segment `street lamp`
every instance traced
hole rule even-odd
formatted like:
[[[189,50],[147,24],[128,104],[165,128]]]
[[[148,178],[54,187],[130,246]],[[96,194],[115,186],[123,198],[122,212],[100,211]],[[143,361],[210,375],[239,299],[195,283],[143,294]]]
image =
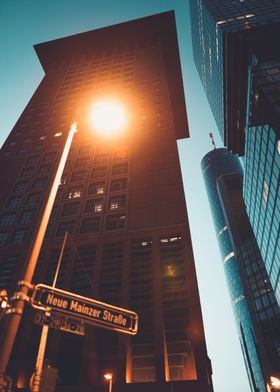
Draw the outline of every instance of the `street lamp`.
[[[268,390],[270,392],[278,390],[280,390],[280,378],[273,376],[271,376],[269,381]]]
[[[109,392],[112,392],[112,387],[113,377],[113,373],[105,373],[104,375],[104,379],[107,381],[109,381]]]
[[[6,313],[9,317],[0,345],[0,391],[2,381],[6,376],[7,367],[21,320],[24,308],[24,303],[29,300],[28,293],[32,286],[32,280],[36,266],[38,257],[42,246],[49,220],[51,214],[62,175],[75,133],[78,132],[78,125],[75,121],[70,128],[57,169],[48,197],[29,257],[27,261],[22,280],[18,282],[18,290],[11,299],[13,303]],[[103,128],[105,133],[109,135],[109,130],[111,130],[111,135],[117,132],[113,132],[114,129],[120,131],[125,126],[125,113],[119,104],[108,101],[93,102],[92,109],[92,119],[97,131],[101,133]]]

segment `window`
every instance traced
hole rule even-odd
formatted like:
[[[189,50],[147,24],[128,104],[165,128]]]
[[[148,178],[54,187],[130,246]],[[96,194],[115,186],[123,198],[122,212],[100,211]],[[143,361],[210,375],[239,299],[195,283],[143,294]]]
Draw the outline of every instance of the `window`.
[[[79,148],[78,153],[80,155],[87,155],[91,153],[92,148],[86,145],[87,146],[83,146]]]
[[[83,192],[83,187],[81,186],[76,186],[78,187],[73,187],[69,188],[67,198],[70,199],[76,199],[81,197]]]
[[[40,202],[41,198],[41,194],[37,193],[33,193],[35,194],[30,194],[27,199],[26,204],[28,206],[34,206],[38,204]]]
[[[43,159],[43,162],[51,162],[55,159],[56,153],[54,152],[50,152],[46,154]]]
[[[107,153],[103,153],[105,154],[97,154],[94,159],[94,162],[97,163],[102,163],[107,162],[109,161],[110,155]]]
[[[84,212],[87,213],[101,213],[103,209],[103,199],[101,198],[97,198],[99,199],[95,199],[87,200],[85,206]]]
[[[28,169],[23,169],[20,175],[20,177],[24,178],[29,177],[31,177],[34,172],[34,168],[26,168]]]
[[[79,202],[72,202],[74,203],[70,203],[64,204],[62,211],[62,216],[67,216],[74,215],[78,214],[78,212],[80,204]]]
[[[5,255],[0,266],[0,289],[5,289],[10,286],[10,284],[12,280],[15,275],[16,268],[18,264],[20,258],[16,255]],[[0,238],[1,238],[1,234],[0,233]],[[0,240],[0,245],[1,243],[1,239]]]
[[[86,170],[79,170],[81,171],[74,172],[71,177],[71,182],[82,181],[85,179],[86,174]]]
[[[63,237],[67,231],[70,235],[74,234],[75,225],[75,221],[65,221],[60,223],[57,229],[56,236],[59,237]]]
[[[95,217],[93,218],[88,218],[83,220],[82,223],[80,231],[80,234],[85,234],[90,233],[99,232],[100,228],[100,224],[101,218],[99,217]]]
[[[28,229],[16,229],[12,238],[12,243],[15,244],[20,244],[24,243],[27,237],[28,231]]]
[[[269,192],[269,187],[267,183],[265,182],[267,181],[264,181],[263,186],[263,199],[265,203],[266,204],[267,204]]]
[[[89,163],[89,157],[84,157],[82,158],[78,158],[75,163],[75,168],[87,166]]]
[[[112,210],[117,209],[125,208],[126,206],[126,195],[117,195],[109,198],[108,207],[108,209]]]
[[[100,182],[92,183],[90,184],[88,190],[88,194],[90,194],[101,195],[105,193],[105,182],[103,181],[104,182]]]
[[[52,149],[56,149],[59,145],[59,143],[57,142],[54,142],[50,143],[49,147]]]
[[[34,155],[36,156],[31,156],[27,159],[26,164],[26,166],[36,166],[39,162],[39,157],[40,159],[39,155]]]
[[[15,216],[17,215],[13,214],[6,214],[1,217],[0,224],[3,226],[9,226],[13,224],[15,220]]]
[[[112,175],[119,175],[126,174],[128,170],[128,164],[127,162],[125,163],[117,164],[112,167]]]
[[[231,252],[225,256],[223,260],[224,264],[233,257],[235,256],[235,253],[233,252]]]
[[[127,188],[127,178],[118,178],[120,179],[115,179],[111,180],[110,188],[110,192],[114,192],[126,190]]]
[[[105,166],[106,167],[102,166],[104,167],[97,167],[92,169],[91,174],[91,179],[95,179],[103,177],[106,177],[107,175],[107,167]]]
[[[7,205],[8,208],[18,208],[21,204],[23,198],[21,197],[12,197],[14,198],[10,198]]]
[[[113,159],[116,160],[120,160],[127,159],[128,157],[128,149],[127,147],[124,147],[120,148],[114,151]]]
[[[118,213],[120,214],[116,214],[108,215],[106,219],[106,230],[115,230],[124,229],[126,224],[126,214],[124,213]]]
[[[0,246],[4,245],[5,242],[8,234],[7,232],[2,232],[4,231],[0,232]]]
[[[16,184],[14,188],[14,192],[23,192],[27,190],[28,186],[28,182],[20,182]]]
[[[45,175],[49,173],[51,169],[51,165],[50,164],[48,165],[44,165],[40,166],[38,173],[38,175]]]
[[[34,215],[34,210],[28,210],[30,211],[25,211],[21,214],[20,221],[21,224],[26,224],[32,222]]]
[[[40,178],[36,180],[35,180],[32,187],[35,190],[40,190],[44,189],[47,183],[47,179],[45,178]]]

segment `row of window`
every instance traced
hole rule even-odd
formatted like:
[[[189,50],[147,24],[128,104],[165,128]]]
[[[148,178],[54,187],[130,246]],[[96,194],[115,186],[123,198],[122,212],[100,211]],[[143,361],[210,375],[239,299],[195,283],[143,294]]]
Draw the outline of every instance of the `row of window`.
[[[110,210],[123,209],[127,207],[127,196],[124,194],[114,195],[109,197],[107,205],[107,209]],[[87,200],[86,201],[84,209],[84,213],[99,213],[103,212],[105,202],[103,198],[96,198]],[[63,207],[61,215],[63,216],[78,215],[80,207],[80,202],[73,202],[71,203],[66,203]]]
[[[21,213],[18,223],[22,224],[26,224],[32,222],[34,218],[35,210],[26,210]],[[16,220],[16,215],[15,213],[12,213],[8,214],[3,214],[0,220],[0,226],[9,226],[14,224]]]
[[[7,150],[3,152],[3,157],[9,157],[13,155],[13,154],[18,155],[16,154],[24,155],[22,154],[27,154],[30,152],[25,148],[20,148],[19,150],[15,151]],[[39,144],[35,145],[35,147],[32,143],[32,151],[34,151],[39,152],[44,150],[44,149],[43,145]],[[55,142],[51,143],[50,142],[47,146],[47,149],[53,150],[57,150],[59,144]]]
[[[14,192],[18,193],[27,191],[29,186],[29,182],[23,180],[33,175],[35,168],[26,168],[22,170],[20,177],[22,180],[15,184],[13,191]],[[127,189],[127,178],[120,178],[116,179],[112,179],[110,183],[110,192],[115,192],[125,190]],[[34,191],[44,190],[48,183],[48,177],[41,177],[33,181],[31,188]],[[92,183],[89,185],[88,194],[103,194],[105,191],[105,182],[101,182],[99,183]],[[126,174],[128,170],[128,163],[126,162],[112,166],[111,175],[114,176]],[[90,176],[93,179],[107,176],[108,172],[108,167],[98,167],[92,169]],[[84,181],[87,174],[87,170],[80,170],[73,173],[70,179],[70,182],[79,182]],[[69,187],[68,199],[81,197],[83,185]],[[22,197],[19,196],[10,198],[7,205],[8,208],[15,208],[19,207],[22,201]],[[51,172],[52,167],[50,164],[40,166],[38,173],[38,175],[46,175]],[[26,205],[34,205],[34,198],[30,194],[31,202],[27,201]],[[26,164],[35,164],[38,158],[33,158]]]
[[[105,221],[104,230],[109,231],[120,230],[125,229],[127,220],[127,216],[125,212],[120,213],[107,215]],[[79,233],[82,234],[91,234],[100,232],[102,229],[102,220],[100,215],[95,217],[87,218],[82,220]],[[23,244],[27,242],[31,231],[30,227],[26,228],[17,228],[12,235],[10,243],[15,244]],[[75,220],[71,221],[67,221],[61,222],[58,226],[56,233],[56,237],[63,237],[67,231],[71,235],[75,235],[76,225],[76,221]],[[6,243],[9,234],[8,231],[0,231],[0,246],[2,246]]]

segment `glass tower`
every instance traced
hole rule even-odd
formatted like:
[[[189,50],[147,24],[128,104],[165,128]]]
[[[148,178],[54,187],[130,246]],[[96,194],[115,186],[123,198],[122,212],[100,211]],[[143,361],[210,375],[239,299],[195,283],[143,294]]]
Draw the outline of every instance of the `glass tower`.
[[[280,48],[276,41],[280,31],[280,1],[257,1],[251,0],[241,1],[191,0],[192,33],[194,60],[225,146],[234,153],[244,156],[244,175],[243,194],[247,212],[278,303],[280,306],[280,215],[280,179],[279,175],[280,165]]]
[[[279,370],[280,362],[279,351],[280,347],[279,340],[280,315],[278,306],[253,232],[246,212],[242,194],[242,185],[243,173],[238,157],[223,148],[210,151],[203,159],[201,164],[207,192],[223,263],[240,342],[252,392],[267,391],[266,386],[270,376]]]
[[[280,58],[280,48],[274,42],[280,31],[280,9],[278,0],[265,0],[259,1],[251,0],[241,1],[219,0],[190,0],[190,6],[192,25],[193,57],[222,139],[227,147],[235,153],[243,154],[245,142],[247,88],[249,68],[253,54],[262,62]]]

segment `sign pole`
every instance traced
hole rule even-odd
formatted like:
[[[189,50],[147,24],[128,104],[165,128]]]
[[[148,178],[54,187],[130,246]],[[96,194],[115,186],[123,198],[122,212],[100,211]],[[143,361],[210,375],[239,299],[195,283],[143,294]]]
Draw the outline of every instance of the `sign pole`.
[[[45,324],[42,327],[40,342],[36,361],[35,371],[32,384],[32,392],[39,392],[40,388],[41,381],[42,375],[45,352],[48,336],[49,326]],[[66,232],[64,238],[62,246],[60,253],[58,262],[52,285],[53,289],[56,285],[57,279],[61,264],[67,240],[68,234],[68,232]],[[47,311],[46,314],[47,316]]]

